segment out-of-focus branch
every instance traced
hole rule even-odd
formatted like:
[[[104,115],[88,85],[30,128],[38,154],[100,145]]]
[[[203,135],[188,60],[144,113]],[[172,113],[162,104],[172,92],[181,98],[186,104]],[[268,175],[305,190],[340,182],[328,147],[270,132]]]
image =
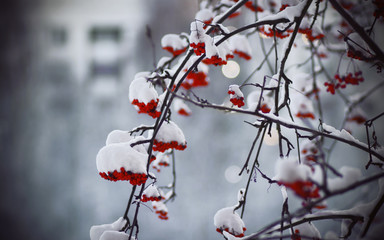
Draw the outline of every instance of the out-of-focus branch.
[[[384,178],[384,173],[378,174],[359,181],[354,184],[339,190],[331,192],[330,194],[310,203],[304,207],[299,209],[290,215],[293,218],[299,218],[307,214],[309,210],[318,204],[325,200],[334,196],[342,194],[350,191],[361,186],[363,186],[373,181],[375,181],[381,178]],[[259,237],[267,233],[281,230],[277,227],[280,225],[281,219],[279,219],[269,224],[262,229],[258,232],[243,238],[245,240],[254,240],[259,239]],[[353,217],[349,214],[347,215],[337,215],[339,216],[343,216],[343,218],[349,218]],[[326,215],[322,216],[314,216],[320,218],[325,219]],[[353,215],[355,219],[360,219],[358,215]],[[289,221],[288,217],[284,217],[284,221]],[[331,214],[334,215],[336,214]]]
[[[342,142],[362,150],[366,152],[371,152],[373,156],[384,162],[384,156],[373,150],[369,150],[368,146],[365,146],[365,144],[360,144],[354,141],[335,135],[330,134],[323,131],[318,131],[320,130],[313,129],[296,124],[292,122],[284,121],[280,118],[274,116],[270,114],[265,114],[258,112],[251,111],[237,108],[232,108],[221,105],[207,104],[195,101],[189,98],[182,96],[177,95],[177,97],[193,104],[200,107],[205,108],[210,108],[223,111],[234,112],[250,115],[263,118],[268,121],[278,124],[291,129],[295,129],[313,134],[313,137],[322,136]],[[175,94],[177,93],[172,93]]]
[[[363,28],[354,20],[352,16],[347,13],[339,3],[335,0],[329,0],[329,1],[335,9],[350,25],[360,36],[366,43],[369,47],[369,48],[375,52],[377,59],[383,63],[384,63],[384,54],[382,50],[377,45],[369,36]]]
[[[382,195],[380,199],[371,212],[368,217],[368,219],[367,223],[364,228],[361,234],[362,239],[367,233],[375,217],[380,209],[384,203],[384,195]]]

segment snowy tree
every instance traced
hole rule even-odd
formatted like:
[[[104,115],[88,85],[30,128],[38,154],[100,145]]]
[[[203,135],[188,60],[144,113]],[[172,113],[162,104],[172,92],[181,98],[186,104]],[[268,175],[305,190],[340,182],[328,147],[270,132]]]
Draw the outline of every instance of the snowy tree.
[[[380,145],[380,135],[374,130],[384,114],[378,107],[365,108],[372,100],[372,94],[384,86],[382,72],[384,57],[380,40],[383,34],[384,2],[380,0],[366,1],[338,0],[204,0],[185,32],[178,34],[165,34],[161,40],[165,56],[159,59],[154,69],[136,74],[129,87],[129,100],[140,115],[147,115],[154,123],[150,125],[141,125],[125,131],[115,130],[109,134],[105,146],[96,154],[97,168],[102,178],[113,181],[128,181],[132,186],[126,210],[116,222],[92,227],[90,233],[91,239],[140,239],[138,217],[141,207],[147,202],[152,202],[152,208],[161,220],[169,219],[167,204],[176,197],[175,152],[186,150],[188,137],[174,120],[174,115],[179,114],[186,117],[195,114],[191,106],[199,108],[198,114],[203,114],[203,109],[213,109],[228,114],[236,114],[253,119],[244,123],[258,130],[256,136],[242,147],[250,149],[238,174],[247,176],[248,180],[243,189],[234,189],[234,194],[238,192],[237,203],[232,206],[217,206],[217,212],[213,218],[213,226],[224,239],[307,239],[364,238],[375,225],[381,225],[383,220],[377,215],[384,201],[383,173],[384,150]],[[245,208],[252,198],[248,194],[253,179],[278,186],[282,195],[281,217],[259,229],[253,228],[252,223],[243,220],[244,214],[253,214]],[[327,200],[342,198],[343,194],[373,183],[377,188],[377,198],[369,202],[360,203],[349,209],[336,209]],[[221,81],[209,77],[212,70],[219,67],[223,69],[224,75],[236,79],[236,83],[227,86],[222,102],[215,103],[208,99],[212,96],[200,96],[199,89],[209,86],[211,81]],[[365,158],[359,160],[364,172],[333,154],[335,148],[343,144],[365,153]],[[275,163],[275,173],[271,174],[259,161],[260,152],[267,140],[274,141],[279,157],[267,160]],[[317,220],[341,220],[340,233],[320,232],[316,227]],[[158,186],[159,178],[149,170],[159,172],[170,165],[173,169],[173,181],[165,186]],[[251,70],[247,78],[238,80],[239,65],[236,61],[241,62],[241,68]],[[333,104],[342,119],[334,120],[333,112],[326,107]],[[365,139],[359,139],[358,129],[365,130]],[[300,206],[292,212],[291,204],[298,202]]]

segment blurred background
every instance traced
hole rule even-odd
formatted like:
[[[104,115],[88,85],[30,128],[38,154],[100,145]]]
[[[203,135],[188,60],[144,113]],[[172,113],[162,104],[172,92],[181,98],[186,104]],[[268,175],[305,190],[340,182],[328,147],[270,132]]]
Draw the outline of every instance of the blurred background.
[[[198,9],[198,1],[182,0],[116,0],[112,1],[102,0],[13,0],[0,3],[0,203],[0,239],[63,240],[89,239],[89,228],[93,225],[111,223],[123,215],[130,192],[131,184],[124,182],[115,183],[103,180],[98,174],[95,162],[96,153],[105,143],[107,134],[114,129],[129,130],[141,124],[152,124],[153,119],[145,115],[138,115],[128,100],[128,87],[136,72],[151,70],[160,57],[168,54],[161,49],[160,40],[163,34],[189,32],[189,25]],[[213,215],[221,208],[237,204],[237,190],[245,186],[246,177],[240,178],[235,177],[246,157],[257,130],[242,121],[248,118],[191,107],[194,113],[189,117],[175,116],[174,120],[183,130],[188,142],[188,147],[185,151],[176,153],[177,184],[175,201],[168,204],[170,220],[162,221],[148,208],[142,207],[139,214],[140,239],[221,239],[213,224]],[[260,177],[252,183],[246,213],[244,217],[249,233],[280,217],[282,198],[277,186],[270,186]],[[202,96],[209,96],[209,100],[219,102],[225,98],[228,85],[241,82],[252,69],[244,70],[237,80],[226,79],[217,68],[211,71],[211,82],[208,88],[199,90]],[[261,163],[267,173],[273,176],[273,160],[277,158],[276,147],[266,146],[262,151]],[[160,185],[166,185],[172,180],[171,169],[164,169],[158,175]],[[345,157],[345,148],[350,154],[366,156],[340,144],[342,150],[334,152],[336,156]],[[150,27],[155,47],[155,58],[150,41],[146,36],[146,26]],[[352,206],[357,200],[352,198],[343,202],[344,206]],[[375,197],[366,190],[365,200]],[[343,116],[335,111],[336,116]]]

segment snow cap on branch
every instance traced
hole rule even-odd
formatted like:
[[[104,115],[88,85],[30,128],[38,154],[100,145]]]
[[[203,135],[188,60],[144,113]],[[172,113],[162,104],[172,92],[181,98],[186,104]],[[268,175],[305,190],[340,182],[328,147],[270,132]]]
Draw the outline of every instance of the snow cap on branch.
[[[187,90],[195,87],[206,86],[209,84],[209,79],[208,75],[209,71],[209,67],[205,64],[201,62],[200,62],[186,77],[181,85],[183,88],[187,89]],[[194,56],[192,56],[187,62],[184,67],[184,71],[187,72],[193,65],[198,59],[200,57]],[[176,77],[175,86],[180,81],[183,74],[179,74],[177,78]],[[181,59],[180,61],[177,65],[178,68],[181,63],[182,63]]]
[[[275,14],[273,14],[267,15],[258,20],[260,21],[259,22],[263,21],[267,21],[279,19],[287,19],[291,22],[293,22],[295,17],[299,17],[307,1],[302,1],[302,2],[294,6],[291,6],[287,7],[283,10]]]
[[[109,231],[118,231],[122,229],[125,225],[126,224],[126,220],[122,217],[121,217],[114,222],[109,224],[98,225],[95,225],[90,228],[90,239],[93,240],[100,240],[104,232]]]
[[[205,24],[211,24],[214,17],[214,16],[213,12],[209,9],[207,8],[203,8],[196,13],[195,18],[196,20],[200,20],[201,21]]]
[[[188,44],[187,40],[185,38],[181,38],[179,35],[175,34],[167,34],[163,36],[161,40],[161,44],[162,48],[168,51],[174,55],[172,56],[177,56],[181,54],[187,50]]]
[[[155,118],[159,117],[161,113],[157,111],[157,106],[159,102],[158,94],[154,87],[152,83],[148,81],[145,77],[140,76],[134,79],[131,83],[129,89],[129,99],[131,103],[135,106],[139,113],[146,113],[152,117]]]
[[[275,168],[275,172],[276,174],[274,178],[275,180],[284,182],[288,183],[292,183],[300,180],[301,181],[306,181],[308,180],[311,173],[311,169],[307,166],[303,164],[299,164],[297,160],[293,157],[288,157],[290,158],[280,158],[276,163]]]
[[[143,192],[141,200],[142,202],[153,201],[160,201],[162,198],[159,192],[157,187],[153,184],[150,184]]]
[[[116,231],[105,231],[101,236],[99,240],[127,240],[129,238],[129,234],[125,233],[126,232]],[[131,240],[136,240],[135,237],[131,237]]]
[[[159,219],[163,220],[167,220],[168,218],[168,209],[164,203],[160,201],[153,201],[152,204],[153,209],[154,209],[156,214],[158,214]]]
[[[304,199],[313,198],[320,198],[319,190],[316,185],[314,185],[310,177],[311,173],[311,168],[308,166],[303,164],[299,164],[297,160],[291,157],[283,159],[279,159],[276,163],[276,176],[272,179],[277,180],[280,185],[283,185],[293,190],[296,195]]]
[[[322,125],[322,127],[324,130],[325,131],[331,135],[345,139],[345,140],[353,142],[362,146],[366,146],[366,144],[361,142],[344,129],[340,130],[338,130],[332,126],[328,125],[323,122]]]
[[[148,149],[149,143],[135,144],[136,143],[140,141],[143,141],[148,140],[142,136],[140,136],[132,137],[128,131],[116,130],[114,130],[108,134],[106,142],[106,146],[113,144],[124,143],[134,144],[136,145],[132,148],[141,153],[146,154]]]
[[[168,149],[184,150],[186,147],[186,142],[185,137],[182,131],[174,122],[170,121],[169,122],[165,121],[164,122],[161,126],[154,140],[154,143],[153,150],[163,152]]]
[[[118,130],[112,130],[108,135],[106,141],[106,145],[114,144],[115,143],[127,142],[131,140],[132,138],[132,137],[128,131]]]
[[[149,145],[149,142],[144,143],[136,144],[137,143],[141,141],[143,141],[150,140],[146,138],[140,135],[141,136],[136,136],[129,141],[130,144],[135,144],[132,148],[139,152],[145,154],[147,154],[148,149]]]
[[[230,48],[228,41],[223,41],[220,45],[216,46],[216,43],[223,37],[221,36],[216,36],[218,37],[214,37],[213,41],[207,41],[205,45],[206,56],[207,57],[201,61],[206,64],[211,64],[216,66],[225,65],[227,64],[227,60],[234,57]]]
[[[234,84],[236,85],[230,85],[228,91],[229,96],[230,94],[230,101],[231,101],[233,105],[240,107],[244,106],[244,96],[240,89],[238,85]]]
[[[199,56],[204,53],[205,53],[205,46],[208,42],[208,44],[212,44],[213,41],[211,37],[205,33],[204,26],[203,22],[197,21],[193,21],[190,26],[190,30],[191,32],[189,38],[190,45],[194,50],[195,54]]]
[[[234,207],[228,207],[218,210],[214,216],[214,225],[216,226],[216,230],[221,233],[226,232],[227,232],[236,237],[242,237],[244,236],[244,232],[246,229],[243,221],[238,214],[234,211]]]
[[[100,174],[100,176],[108,180],[114,181],[121,180],[128,180],[131,184],[136,185],[140,185],[145,182],[147,178],[146,173],[146,167],[148,156],[148,154],[140,152],[131,147],[130,142],[121,143],[111,144],[103,147],[97,154],[96,159],[97,168]]]
[[[337,177],[330,179],[328,179],[328,181],[327,185],[330,191],[335,191],[351,186],[361,179],[362,175],[361,171],[359,169],[347,166],[343,166],[340,170],[342,177]]]

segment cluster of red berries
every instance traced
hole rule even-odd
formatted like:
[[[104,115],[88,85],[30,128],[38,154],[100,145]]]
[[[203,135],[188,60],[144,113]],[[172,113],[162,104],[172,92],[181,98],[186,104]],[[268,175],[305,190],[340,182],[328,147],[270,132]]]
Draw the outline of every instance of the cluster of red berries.
[[[164,152],[168,149],[184,150],[186,147],[187,146],[183,144],[179,144],[177,141],[165,142],[157,141],[155,138],[153,145],[153,150],[155,151]]]
[[[335,79],[338,80],[338,84],[339,83],[341,88],[345,88],[347,84],[356,85],[360,84],[359,83],[364,81],[364,78],[362,77],[362,73],[363,72],[359,71],[353,74],[351,73],[346,74],[348,75],[342,76],[341,77],[337,74],[335,75]]]
[[[163,162],[159,162],[157,165],[153,165],[152,168],[156,170],[158,172],[162,171],[161,170],[159,167],[159,166],[168,167],[169,165],[169,163],[162,161]]]
[[[335,83],[325,82],[324,84],[327,88],[327,92],[330,92],[331,94],[335,94],[335,89],[342,88],[346,88],[346,87],[348,84],[353,85],[358,85],[359,83],[364,81],[364,79],[362,76],[362,72],[360,71],[353,73],[347,73],[349,74],[340,77],[339,73],[335,75],[335,79],[337,80],[336,85]]]
[[[315,96],[315,99],[318,99],[319,97],[318,93],[320,92],[320,88],[313,88],[312,90],[305,93],[305,96],[309,98],[313,95]]]
[[[321,33],[316,35],[314,35],[312,29],[308,28],[304,29],[301,29],[299,28],[298,32],[306,35],[307,39],[310,41],[312,41],[323,38],[325,35]]]
[[[347,56],[351,58],[356,59],[362,61],[366,60],[368,58],[366,57],[365,57],[361,51],[354,49],[350,47],[347,52]]]
[[[331,82],[326,82],[325,81],[324,86],[328,88],[327,89],[326,91],[332,93],[330,94],[335,94],[335,84]]]
[[[166,167],[169,166],[169,163],[164,161],[160,161],[158,164],[158,165]]]
[[[138,99],[134,99],[132,102],[132,104],[138,106],[139,108],[138,114],[139,113],[145,113],[152,117],[152,118],[156,118],[160,117],[161,113],[162,112],[156,111],[159,100],[157,99],[156,101],[153,99],[149,102],[146,104],[142,102],[139,102]]]
[[[153,196],[148,197],[146,194],[143,194],[141,200],[141,202],[155,201],[159,201],[162,200],[162,197],[160,196],[157,197]]]
[[[238,97],[235,93],[234,91],[228,91],[228,94],[232,95],[231,96],[230,100],[232,103],[232,104],[236,106],[241,107],[245,105],[244,101],[244,97]]]
[[[214,18],[211,18],[202,22],[204,23],[203,29],[205,29],[212,23],[213,19]]]
[[[286,186],[288,188],[292,189],[295,193],[295,194],[304,199],[317,198],[321,197],[320,196],[319,192],[319,188],[310,181],[305,181],[299,180],[292,183],[283,182],[279,181],[278,184]]]
[[[212,65],[210,64],[217,66],[226,65],[227,63],[228,62],[217,55],[215,55],[210,58],[206,58],[202,60],[202,62],[208,65]],[[233,55],[232,56],[233,58]]]
[[[270,37],[274,37],[276,35],[277,38],[279,38],[283,39],[290,36],[290,33],[294,32],[292,31],[294,30],[288,29],[285,31],[279,31],[277,28],[275,32],[272,28],[273,27],[268,27],[267,31],[264,27],[265,26],[261,26],[260,28],[259,26],[259,31],[263,33],[266,36]]]
[[[368,120],[365,117],[359,114],[354,114],[356,115],[353,115],[347,118],[347,121],[350,122],[356,122],[358,124],[362,124],[366,122]]]
[[[159,169],[161,168],[159,168],[155,165],[153,165],[152,168],[156,170],[158,172],[162,171]]]
[[[304,156],[307,161],[317,162],[317,160],[319,156],[316,154],[320,151],[315,147],[313,146],[309,148],[304,148],[301,152]]]
[[[318,158],[318,149],[315,147],[311,147],[308,149],[306,148],[302,149],[301,153],[305,156],[305,160],[310,161],[317,162]]]
[[[116,170],[112,172],[108,171],[108,173],[102,172],[99,173],[102,178],[112,181],[124,180],[128,181],[133,185],[140,185],[146,182],[146,181],[148,177],[145,173],[133,173],[130,171],[126,171],[122,166],[119,173],[117,170]]]
[[[187,75],[186,80],[180,85],[184,88],[188,90],[189,89],[194,88],[192,87],[206,86],[208,85],[207,76],[207,74],[203,72],[196,72],[192,71]]]
[[[317,53],[317,56],[320,58],[327,58],[328,57],[326,53]]]
[[[181,108],[180,110],[179,108],[178,114],[185,116],[189,116],[191,114],[188,112],[183,108]]]
[[[286,8],[290,6],[289,4],[282,4],[280,8],[280,11],[282,11]]]
[[[233,53],[237,55],[241,58],[244,58],[246,60],[250,60],[251,58],[252,57],[248,54],[244,52],[238,50],[234,50]]]
[[[244,237],[244,233],[236,233],[232,231],[231,232],[229,228],[223,228],[225,229],[220,228],[216,228],[216,231],[220,233],[224,233],[222,232],[225,231],[238,238],[243,237]],[[243,227],[243,232],[247,230],[245,229],[247,228]]]
[[[235,11],[235,12],[231,14],[228,18],[234,18],[240,15],[240,11]]]
[[[313,113],[309,112],[303,112],[299,111],[296,115],[296,117],[301,118],[308,118],[315,119],[315,117]]]
[[[291,240],[301,240],[302,239],[300,235],[300,231],[297,229],[295,229],[294,234],[291,235]]]
[[[261,111],[264,113],[269,113],[271,110],[268,106],[267,104],[262,104],[260,108],[260,112]]]
[[[342,0],[341,2],[340,0],[340,4],[344,9],[349,10],[351,9],[356,5],[350,1],[346,0]]]
[[[174,49],[170,46],[165,46],[167,47],[163,47],[163,49],[168,51],[168,52],[172,53],[172,54],[174,57],[179,55],[185,52],[187,48],[186,47],[181,49]]]
[[[168,220],[168,212],[163,210],[156,210],[156,207],[157,206],[153,206],[153,207],[156,211],[155,212],[157,215],[158,213],[158,218],[164,220]]]
[[[198,42],[197,44],[193,42],[191,43],[190,44],[190,48],[191,46],[194,50],[194,53],[198,56],[199,56],[204,53],[205,53],[205,43],[203,42]]]
[[[249,1],[245,3],[245,7],[246,7],[252,11],[255,12],[262,12],[265,10],[259,6],[254,6],[256,5],[252,2],[254,1]]]

